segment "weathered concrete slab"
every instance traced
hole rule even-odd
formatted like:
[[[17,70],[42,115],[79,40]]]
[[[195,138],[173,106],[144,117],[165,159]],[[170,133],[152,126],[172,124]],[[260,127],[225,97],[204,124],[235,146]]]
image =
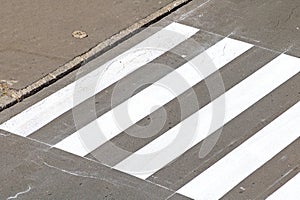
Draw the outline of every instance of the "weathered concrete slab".
[[[109,0],[101,1],[93,0],[88,2],[75,0],[67,1],[43,1],[32,0],[19,2],[5,1],[1,2],[0,13],[0,22],[1,26],[0,33],[0,80],[12,80],[16,81],[11,87],[15,89],[22,89],[40,79],[77,56],[82,54],[94,47],[99,43],[107,39],[172,2],[174,0],[154,0],[150,1],[144,0],[138,0],[134,1],[128,0]],[[72,31],[81,30],[87,33],[88,37],[81,39],[72,38]]]

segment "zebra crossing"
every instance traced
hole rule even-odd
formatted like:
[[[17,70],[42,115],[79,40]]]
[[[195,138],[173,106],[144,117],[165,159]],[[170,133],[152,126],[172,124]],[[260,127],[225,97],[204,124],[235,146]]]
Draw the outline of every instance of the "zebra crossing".
[[[216,45],[206,51],[193,59],[192,61],[185,64],[147,88],[118,106],[114,108],[97,119],[54,146],[58,148],[80,156],[84,156],[91,152],[108,140],[125,130],[135,123],[149,114],[149,109],[156,105],[161,107],[168,102],[185,91],[190,87],[196,84],[215,71],[212,67],[206,71],[199,69],[203,74],[199,74],[191,63],[204,62],[203,66],[207,66],[206,55],[212,57],[215,62],[216,70],[223,66],[235,57],[251,47],[253,46],[225,38]],[[134,105],[133,110],[130,114],[131,119],[128,124],[125,124],[120,128],[117,123],[114,123],[114,109],[123,110],[125,113],[129,102]],[[97,124],[102,124],[101,129],[104,134],[109,132],[109,135],[105,135],[104,142],[100,136],[97,128]],[[176,90],[176,96],[166,93],[166,90],[159,85],[167,86],[172,89],[172,91]],[[189,82],[189,84],[184,85],[184,83],[178,83],[178,75]],[[88,137],[92,139],[88,141],[88,144],[82,144],[81,139],[83,137]],[[228,53],[223,54],[227,56],[222,56],[225,45],[227,47]],[[74,146],[75,142],[77,145]]]
[[[300,127],[298,122],[300,118],[299,114],[300,110],[300,103],[298,103],[263,129],[241,145],[205,171],[179,190],[178,192],[186,195],[190,197],[196,198],[200,196],[204,199],[219,199],[229,191],[233,187],[250,174],[261,166],[261,165],[269,160],[299,137],[299,133]],[[223,181],[219,181],[221,176]],[[198,186],[201,185],[201,190]],[[287,136],[286,133],[290,133]]]
[[[118,57],[116,59],[128,64],[124,66],[123,63],[113,65],[113,60],[100,67],[86,76],[67,86],[66,87],[30,108],[26,110],[21,114],[15,117],[1,126],[5,130],[9,130],[12,132],[22,136],[28,136],[51,121],[78,104],[104,89],[113,83],[154,59],[166,52],[194,34],[199,30],[176,23],[173,23],[150,37]],[[106,70],[108,66],[112,69],[111,76],[107,77],[107,80],[102,81],[106,84],[97,85],[97,88],[90,87],[95,83],[91,83],[92,77],[98,77]],[[144,52],[143,60],[133,60],[136,62],[131,62],[127,61],[137,56],[135,52],[139,53],[138,49],[149,49],[149,51]],[[73,102],[74,98],[73,98],[76,85],[81,86],[77,89],[82,91],[81,95],[82,99],[79,99],[75,102]],[[119,73],[120,67],[125,69]],[[90,88],[92,90],[82,90]],[[124,57],[127,54],[131,56]],[[125,57],[125,60],[121,58]],[[27,119],[25,123],[24,119]]]
[[[277,106],[273,114],[269,111],[265,112],[264,124],[257,122],[258,111],[273,98],[287,98],[282,92],[287,87],[298,95],[300,91],[300,59],[286,54],[277,54],[242,41],[228,37],[215,36],[210,33],[201,33],[200,29],[173,22],[140,43],[81,78],[32,106],[0,125],[0,129],[25,137],[31,137],[78,156],[92,158],[117,170],[166,187],[181,195],[195,199],[220,199],[228,194],[238,185],[287,148],[299,140],[300,96],[290,97],[286,104]],[[90,106],[83,105],[93,103],[99,95],[111,95],[120,81],[132,81],[131,77],[142,78],[133,74],[146,69],[148,65],[184,43],[187,43],[198,34],[202,34],[211,39],[211,45],[174,69],[166,69],[165,73],[152,79],[146,87],[131,96],[97,111],[93,117],[80,125],[76,125],[76,117],[80,120],[85,117],[76,116]],[[269,190],[268,199],[297,199],[299,195],[299,175],[295,175],[276,191]],[[54,136],[42,129],[47,126],[63,122],[72,127],[64,135]],[[149,121],[149,115],[163,122],[148,130],[135,125]],[[240,119],[249,119],[249,129],[244,130],[245,135],[235,127],[229,130],[229,126],[238,126]],[[241,77],[232,77],[230,83],[219,84],[225,76],[231,77],[232,70],[244,70]],[[205,101],[201,100],[204,87],[208,88],[205,95],[209,97]],[[169,121],[168,122],[172,112],[176,119]],[[42,138],[52,138],[49,143]],[[161,120],[164,112],[166,120]],[[103,77],[99,82],[98,77]],[[190,99],[196,99],[196,103]],[[255,107],[259,110],[254,112]],[[298,168],[294,166],[298,173]]]
[[[149,167],[149,165],[157,165],[153,168],[159,169],[175,159],[189,149],[220,128],[247,108],[251,106],[266,94],[271,91],[294,75],[299,72],[299,65],[298,60],[293,64],[289,65],[289,67],[294,68],[289,73],[287,69],[286,77],[281,71],[283,65],[280,64],[284,59],[286,62],[285,55],[280,57],[267,65],[261,69],[215,100],[181,123],[180,123],[172,129],[164,134],[159,138],[132,155],[117,165],[116,169],[126,172],[128,168],[134,168],[134,172],[143,172],[148,170],[142,169],[145,167]],[[177,127],[184,126],[183,123],[188,123],[195,120],[195,118],[199,120],[198,126],[195,132],[191,131],[191,126],[188,126],[184,132],[193,134],[194,139],[192,143],[181,149],[180,147],[172,149],[174,151],[162,154],[161,152],[157,155],[153,155],[153,158],[139,156],[144,154],[146,155],[151,153],[155,149],[164,146],[164,142],[173,141],[177,131]],[[212,104],[219,101],[222,101],[223,97],[226,100],[225,116],[224,123],[216,124],[215,127],[209,127],[212,114]],[[255,84],[265,79],[265,84],[258,88]],[[142,176],[137,176],[145,179],[151,175],[143,173]],[[270,85],[268,84],[266,80],[270,80]]]

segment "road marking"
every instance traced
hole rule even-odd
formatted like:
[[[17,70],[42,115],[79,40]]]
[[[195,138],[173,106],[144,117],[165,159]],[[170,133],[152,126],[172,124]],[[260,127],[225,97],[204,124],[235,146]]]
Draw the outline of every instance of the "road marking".
[[[179,193],[192,198],[199,199],[219,199],[240,182],[252,173],[277,154],[300,136],[300,123],[299,125],[300,117],[300,102],[299,102],[264,128],[237,148],[220,160],[190,182],[177,191]]]
[[[191,60],[166,76],[123,103],[103,115],[97,119],[55,145],[55,147],[80,156],[84,156],[91,152],[109,140],[122,132],[132,125],[172,100],[190,88],[246,51],[253,47],[253,45],[228,38],[225,38]],[[115,111],[123,113],[128,113],[131,120],[126,121],[124,118],[122,121],[122,127],[115,119],[114,113]],[[168,91],[167,86],[172,92]],[[103,134],[100,133],[101,130]]]
[[[291,200],[295,200],[299,199],[300,195],[300,173],[299,173],[284,185],[267,198],[267,200],[280,200],[284,199]]]
[[[276,88],[285,82],[300,71],[300,59],[288,55],[282,54],[254,73],[220,97],[201,109],[197,112],[168,131],[161,136],[122,161],[114,167],[116,169],[140,178],[142,179],[146,179],[173,160],[217,130],[222,126],[240,114]],[[210,127],[210,123],[213,115],[213,105],[223,100],[224,97],[226,101],[225,118],[223,123]],[[185,137],[190,138],[194,137],[193,141],[192,141],[184,147],[180,144],[174,147],[159,151],[162,147],[166,147],[176,139],[179,130],[185,133]],[[192,131],[191,122],[198,126],[196,132]],[[198,125],[193,122],[199,120]],[[184,130],[180,130],[182,126],[186,128]]]
[[[60,90],[44,99],[0,125],[0,129],[25,137],[33,133],[64,113],[111,85],[137,69],[157,58],[196,33],[199,29],[180,24],[174,22],[151,36],[132,48],[83,77]],[[100,84],[95,87],[95,77],[100,77],[104,70],[109,70],[110,76],[105,76],[106,80],[102,80],[101,85]],[[77,91],[81,91],[80,99],[79,99],[74,102],[74,98],[75,86]]]

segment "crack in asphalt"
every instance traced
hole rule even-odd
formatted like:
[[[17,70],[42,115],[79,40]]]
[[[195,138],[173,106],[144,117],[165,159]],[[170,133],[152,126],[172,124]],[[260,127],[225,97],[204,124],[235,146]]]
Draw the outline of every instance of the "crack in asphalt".
[[[284,21],[285,23],[289,21],[292,17],[294,14],[297,8],[298,10],[299,6],[296,6],[296,7],[292,9],[288,16],[288,18]]]
[[[21,195],[25,194],[31,191],[31,189],[32,189],[30,185],[27,187],[29,188],[24,191],[19,192],[13,196],[8,197],[7,200],[16,199]]]

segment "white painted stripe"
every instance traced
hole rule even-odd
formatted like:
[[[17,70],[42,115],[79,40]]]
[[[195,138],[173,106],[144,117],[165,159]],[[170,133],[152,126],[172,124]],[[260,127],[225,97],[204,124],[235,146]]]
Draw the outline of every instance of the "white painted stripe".
[[[158,138],[142,148],[115,166],[114,168],[140,178],[144,180],[192,147],[217,130],[244,111],[252,105],[300,71],[300,59],[286,55],[281,55],[263,67],[218,98],[191,116],[174,127]],[[212,115],[219,115],[222,113],[213,113],[214,105],[219,105],[225,99],[225,120],[216,124],[211,124]],[[164,148],[171,144],[170,148]],[[181,135],[177,134],[180,130]],[[177,143],[174,143],[176,138]]]
[[[106,88],[132,72],[155,59],[190,37],[196,33],[198,29],[180,24],[176,23],[172,23],[132,48],[83,77],[46,98],[12,118],[6,122],[0,125],[0,129],[26,137],[36,131],[72,108]],[[104,76],[105,80],[101,80],[101,83],[95,87],[95,78],[97,80],[106,69],[106,74],[110,74],[110,76]],[[74,101],[74,97],[75,87],[77,91],[81,91],[79,98]]]
[[[300,197],[300,173],[299,173],[289,181],[279,189],[267,198],[267,200],[298,200]]]
[[[65,139],[55,145],[55,147],[80,156],[84,156],[128,128],[160,107],[164,105],[208,76],[252,47],[253,45],[228,38],[225,38],[188,62],[131,98],[105,114]],[[122,126],[116,121],[115,112],[122,113],[128,113],[130,120],[124,118],[121,120]]]
[[[230,153],[224,157],[201,174],[183,187],[177,192],[179,193],[192,198],[199,199],[211,199],[209,200],[219,199],[223,196],[244,179],[285,148],[300,136],[300,101],[290,109],[276,119],[267,126]]]

